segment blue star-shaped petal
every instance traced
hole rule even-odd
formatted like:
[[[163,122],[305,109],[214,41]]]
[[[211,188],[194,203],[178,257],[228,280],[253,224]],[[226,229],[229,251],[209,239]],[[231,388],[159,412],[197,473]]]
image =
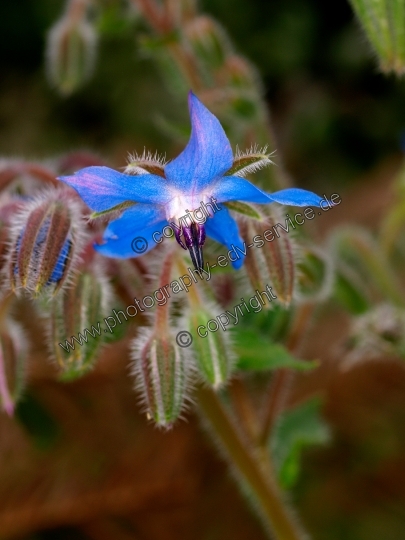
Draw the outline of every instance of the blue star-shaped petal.
[[[189,102],[192,129],[188,145],[177,158],[165,165],[162,177],[151,173],[132,175],[120,173],[107,167],[95,166],[84,168],[73,175],[58,178],[75,189],[87,205],[95,212],[102,212],[129,201],[139,204],[125,208],[121,216],[109,224],[104,234],[105,244],[95,246],[98,251],[107,256],[124,258],[137,256],[145,253],[156,245],[153,234],[170,224],[178,224],[174,229],[176,239],[182,247],[189,250],[195,267],[199,269],[203,266],[202,249],[205,239],[205,234],[229,247],[243,245],[236,222],[225,207],[207,219],[206,225],[196,220],[187,223],[185,216],[212,200],[217,202],[240,201],[263,204],[275,202],[287,205],[304,206],[320,206],[322,198],[311,192],[296,188],[286,189],[270,194],[266,193],[239,176],[226,175],[233,165],[233,155],[229,140],[217,118],[190,91]],[[141,237],[146,240],[143,253],[135,253],[132,244],[134,237]],[[232,264],[238,269],[243,263],[242,257]]]

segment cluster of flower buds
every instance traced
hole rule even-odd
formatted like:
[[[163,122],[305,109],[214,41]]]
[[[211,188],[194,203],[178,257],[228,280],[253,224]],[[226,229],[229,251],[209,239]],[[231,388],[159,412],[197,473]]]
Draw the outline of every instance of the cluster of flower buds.
[[[18,211],[10,222],[9,227],[10,240],[7,261],[5,266],[6,282],[12,290],[19,293],[22,289],[35,297],[46,291],[56,292],[67,282],[79,260],[79,255],[83,242],[83,220],[80,206],[68,191],[54,189],[43,192],[32,200],[22,201]]]

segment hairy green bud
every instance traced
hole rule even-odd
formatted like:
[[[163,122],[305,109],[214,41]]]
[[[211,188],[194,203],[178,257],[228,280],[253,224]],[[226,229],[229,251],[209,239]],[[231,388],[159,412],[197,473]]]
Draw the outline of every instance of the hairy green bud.
[[[180,417],[185,405],[190,370],[185,357],[185,350],[179,347],[171,334],[161,335],[154,329],[148,328],[140,328],[139,336],[131,342],[131,355],[134,362],[133,367],[133,372],[136,378],[136,387],[142,399],[147,417],[155,422],[159,427],[170,428],[176,420]]]

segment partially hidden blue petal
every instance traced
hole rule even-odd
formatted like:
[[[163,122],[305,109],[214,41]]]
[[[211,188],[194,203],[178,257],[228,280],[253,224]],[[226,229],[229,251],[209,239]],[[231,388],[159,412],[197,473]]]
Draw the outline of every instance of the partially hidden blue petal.
[[[155,232],[160,232],[167,223],[163,209],[153,205],[140,204],[126,210],[121,217],[111,222],[104,232],[103,240],[106,242],[99,245],[94,245],[95,249],[103,255],[109,257],[124,258],[137,257],[143,255],[155,247],[157,244],[153,237]],[[160,241],[161,235],[155,235],[156,239]]]
[[[189,141],[183,152],[176,158],[165,166],[165,175],[173,186],[184,193],[194,193],[201,190],[229,170],[233,163],[233,153],[228,139],[219,121],[199,100],[191,91],[189,97],[189,107],[192,129]]]
[[[71,250],[72,246],[72,242],[71,239],[67,239],[63,245],[59,256],[48,283],[57,283],[62,279]]]
[[[321,206],[321,201],[325,199],[310,191],[305,190],[300,188],[290,188],[269,194],[269,197],[275,202],[286,205],[297,206]]]
[[[80,170],[73,175],[57,178],[75,189],[84,201],[93,211],[100,212],[111,208],[126,201],[135,201],[141,203],[146,203],[165,204],[173,198],[173,193],[170,189],[167,180],[161,177],[151,174],[138,175],[134,176],[124,174],[104,166],[92,166]]]
[[[247,180],[240,177],[232,176],[224,176],[212,187],[212,196],[216,198],[219,202],[224,202],[236,200],[255,203],[269,203],[273,202],[272,195],[267,194]]]
[[[232,265],[235,269],[239,269],[243,264],[247,249],[245,243],[240,236],[238,227],[236,222],[229,212],[226,208],[222,208],[222,210],[217,212],[212,218],[207,219],[205,226],[207,235],[228,248],[228,256],[232,263]]]

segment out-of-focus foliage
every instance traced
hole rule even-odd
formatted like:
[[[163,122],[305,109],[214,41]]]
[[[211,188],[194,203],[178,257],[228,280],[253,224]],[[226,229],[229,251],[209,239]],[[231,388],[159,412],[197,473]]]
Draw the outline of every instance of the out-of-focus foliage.
[[[313,399],[290,410],[285,412],[279,417],[270,443],[281,484],[286,488],[291,488],[297,480],[300,472],[300,466],[301,454],[307,446],[325,444],[329,441],[331,436],[329,428],[319,414],[321,402],[317,399]]]
[[[386,72],[392,71],[398,75],[402,75],[405,70],[405,34],[404,30],[405,20],[405,2],[402,0],[351,0],[352,5],[374,50],[377,54],[381,69]]]

